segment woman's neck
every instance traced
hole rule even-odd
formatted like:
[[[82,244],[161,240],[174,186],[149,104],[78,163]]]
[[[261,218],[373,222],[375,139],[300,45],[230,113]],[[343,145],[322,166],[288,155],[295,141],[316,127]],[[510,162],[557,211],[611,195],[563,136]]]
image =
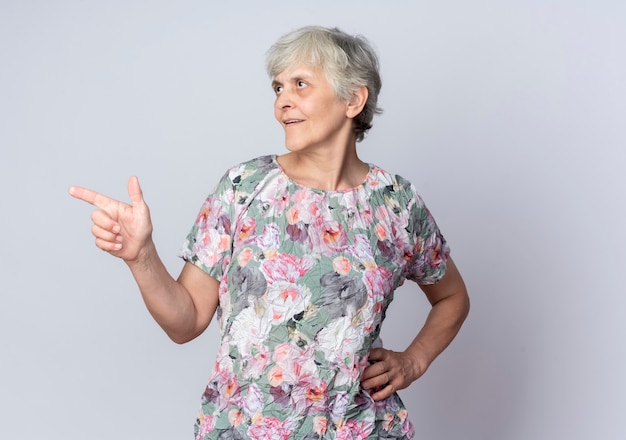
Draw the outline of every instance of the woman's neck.
[[[348,149],[344,154],[331,154],[292,152],[282,155],[277,158],[279,164],[287,176],[302,185],[322,190],[343,190],[356,187],[363,183],[369,171],[369,166],[359,159],[355,149]]]

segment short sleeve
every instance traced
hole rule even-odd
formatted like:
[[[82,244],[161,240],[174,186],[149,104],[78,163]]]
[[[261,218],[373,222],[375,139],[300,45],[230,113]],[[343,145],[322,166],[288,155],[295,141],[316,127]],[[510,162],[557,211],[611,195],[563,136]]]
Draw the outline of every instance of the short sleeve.
[[[233,184],[227,172],[219,182],[214,190],[203,203],[195,222],[185,240],[178,254],[184,260],[197,266],[216,279],[221,279],[230,261],[232,238],[232,226],[234,222],[234,201],[235,193]]]
[[[450,253],[449,247],[430,212],[411,184],[411,189],[413,193],[413,202],[410,207],[409,230],[414,244],[412,257],[406,267],[406,278],[423,285],[435,284],[444,276],[446,269],[446,262]]]

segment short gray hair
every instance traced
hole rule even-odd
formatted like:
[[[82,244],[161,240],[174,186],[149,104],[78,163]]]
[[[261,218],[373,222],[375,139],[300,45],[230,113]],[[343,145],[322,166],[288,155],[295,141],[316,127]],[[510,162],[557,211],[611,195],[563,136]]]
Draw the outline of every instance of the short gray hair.
[[[352,36],[336,28],[326,28],[318,26],[307,26],[289,33],[280,38],[267,52],[266,67],[269,76],[273,79],[285,69],[301,63],[313,67],[320,67],[324,71],[338,98],[344,100],[350,100],[354,92],[361,86],[367,87],[368,97],[362,112],[354,118],[354,129],[357,142],[362,141],[367,131],[371,128],[374,115],[382,113],[382,109],[377,106],[378,97],[382,84],[379,71],[379,64],[377,56],[367,40],[361,36]]]

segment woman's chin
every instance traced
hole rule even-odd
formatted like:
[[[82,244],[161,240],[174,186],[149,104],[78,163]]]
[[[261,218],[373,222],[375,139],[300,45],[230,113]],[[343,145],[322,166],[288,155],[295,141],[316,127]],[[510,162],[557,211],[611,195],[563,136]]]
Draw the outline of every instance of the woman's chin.
[[[303,150],[305,150],[304,149],[303,145],[295,142],[289,142],[287,139],[285,142],[285,147],[288,151],[293,152],[299,152]]]

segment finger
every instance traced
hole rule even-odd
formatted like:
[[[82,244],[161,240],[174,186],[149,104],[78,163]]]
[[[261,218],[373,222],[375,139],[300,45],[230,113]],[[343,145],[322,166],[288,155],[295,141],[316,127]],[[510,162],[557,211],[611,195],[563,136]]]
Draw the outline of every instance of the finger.
[[[376,377],[380,375],[386,371],[386,367],[383,362],[375,362],[364,369],[362,376],[362,380],[367,380]]]
[[[90,190],[86,188],[75,186],[73,186],[68,189],[69,194],[73,197],[91,204],[99,208],[104,208],[108,206],[113,203],[119,203],[117,201],[97,192]]]
[[[145,203],[143,197],[143,193],[138,180],[137,176],[133,176],[129,178],[128,185],[128,192],[132,206],[136,206]]]
[[[387,385],[391,379],[390,373],[384,369],[381,370],[378,365],[374,365],[378,368],[375,369],[371,366],[363,372],[361,379],[361,386],[365,389],[373,389]]]
[[[389,383],[389,384],[380,390],[376,392],[371,394],[371,396],[374,401],[378,401],[383,400],[387,398],[393,394],[396,390],[393,384]]]
[[[91,230],[92,234],[98,239],[109,242],[113,243],[117,243],[122,241],[122,237],[116,233],[110,231],[102,228],[94,223]]]
[[[361,383],[362,388],[371,392],[372,397],[375,400],[379,400],[388,397],[392,392],[396,390],[396,386],[392,384],[393,380],[389,373],[384,373]]]
[[[386,350],[383,348],[374,348],[372,349],[371,349],[369,354],[368,356],[368,360],[373,361],[380,361],[385,359],[386,355]]]
[[[100,238],[96,238],[96,246],[101,249],[108,252],[114,252],[118,251],[122,249],[122,243],[116,242],[107,241]]]
[[[374,400],[380,400],[385,399],[390,396],[394,393],[396,392],[396,387],[394,387],[392,383],[390,383],[381,390],[376,393],[374,393]]]
[[[93,223],[103,229],[117,234],[121,229],[118,223],[106,212],[102,210],[96,210],[91,213],[91,219]]]

